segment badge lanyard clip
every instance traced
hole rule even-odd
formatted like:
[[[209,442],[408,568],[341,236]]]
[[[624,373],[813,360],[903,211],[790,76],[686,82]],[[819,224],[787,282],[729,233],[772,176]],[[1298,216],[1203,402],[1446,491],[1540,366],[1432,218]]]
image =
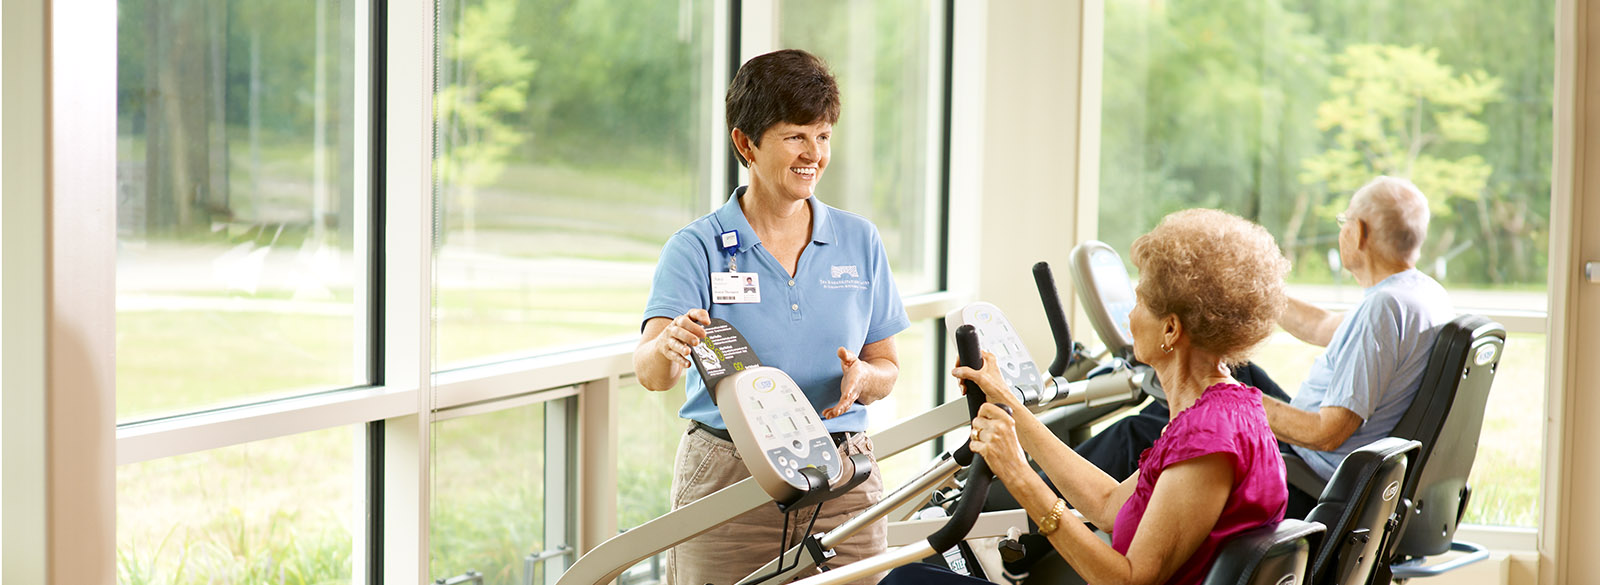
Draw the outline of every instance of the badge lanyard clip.
[[[729,272],[737,272],[737,254],[739,243],[738,232],[735,230],[721,232],[720,236],[721,248],[729,256],[728,269]]]

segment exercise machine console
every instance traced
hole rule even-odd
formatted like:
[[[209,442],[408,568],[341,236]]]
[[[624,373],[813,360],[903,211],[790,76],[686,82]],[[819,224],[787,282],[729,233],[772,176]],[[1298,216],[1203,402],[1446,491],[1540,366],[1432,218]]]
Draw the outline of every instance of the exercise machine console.
[[[729,322],[713,317],[700,344],[695,349],[694,362],[723,418],[730,436],[738,448],[751,475],[782,509],[814,504],[847,492],[866,479],[871,470],[870,458],[863,454],[851,457],[853,472],[845,482],[845,460],[838,451],[820,417],[796,383],[780,369],[762,365],[748,342]]]
[[[1103,242],[1090,240],[1076,246],[1070,254],[1070,264],[1074,285],[1083,302],[1090,321],[1108,350],[1117,357],[1131,360],[1133,344],[1129,316],[1136,302],[1135,290],[1125,266],[1116,251]]]

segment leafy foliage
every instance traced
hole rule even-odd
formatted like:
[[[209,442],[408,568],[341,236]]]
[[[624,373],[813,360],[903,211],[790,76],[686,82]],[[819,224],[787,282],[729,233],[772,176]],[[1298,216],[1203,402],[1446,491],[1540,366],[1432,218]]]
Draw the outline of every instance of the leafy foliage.
[[[1337,233],[1331,219],[1354,189],[1379,173],[1409,176],[1429,195],[1435,214],[1421,265],[1450,284],[1541,286],[1545,279],[1553,73],[1553,11],[1549,4],[1462,0],[1421,3],[1386,0],[1352,3],[1305,0],[1175,0],[1157,3],[1116,0],[1106,5],[1102,125],[1100,238],[1121,249],[1170,211],[1199,206],[1224,208],[1269,227],[1295,265],[1294,280],[1319,283],[1340,278],[1327,259]]]
[[[1478,145],[1488,141],[1488,128],[1479,118],[1487,104],[1498,99],[1501,81],[1480,70],[1456,76],[1452,68],[1439,62],[1437,49],[1365,44],[1349,46],[1334,62],[1344,72],[1327,82],[1332,96],[1317,108],[1316,127],[1333,134],[1335,147],[1304,160],[1304,182],[1326,185],[1334,193],[1347,195],[1379,174],[1405,177],[1426,188],[1436,218],[1450,215],[1449,198],[1476,199],[1482,193],[1492,169],[1480,154],[1466,154],[1450,159],[1435,153],[1456,145]]]
[[[434,100],[441,151],[434,168],[439,180],[444,183],[475,186],[490,183],[498,178],[510,153],[527,139],[528,135],[514,116],[525,110],[530,79],[539,65],[528,56],[529,50],[512,42],[516,0],[486,0],[464,8],[459,22],[443,42],[446,60],[441,63],[441,72],[451,81],[436,92]]]

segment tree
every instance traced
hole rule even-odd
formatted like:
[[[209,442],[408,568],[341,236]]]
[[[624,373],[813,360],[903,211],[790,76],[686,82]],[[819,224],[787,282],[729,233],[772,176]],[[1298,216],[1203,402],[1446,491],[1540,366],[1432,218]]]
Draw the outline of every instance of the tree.
[[[227,3],[198,5],[156,1],[130,7],[130,12],[142,12],[145,19],[141,37],[154,41],[142,51],[145,61],[137,64],[145,74],[143,95],[123,96],[125,103],[143,105],[147,131],[144,200],[139,203],[145,214],[144,229],[154,233],[193,232],[206,230],[214,216],[228,216],[228,180],[227,147],[222,105],[225,96],[226,30]],[[131,28],[134,23],[123,18],[120,28]]]
[[[1435,217],[1448,218],[1453,214],[1452,199],[1476,202],[1483,196],[1493,168],[1477,153],[1462,154],[1466,147],[1487,143],[1488,127],[1478,119],[1486,105],[1498,99],[1501,81],[1481,70],[1457,75],[1452,68],[1439,62],[1437,49],[1369,44],[1349,45],[1334,61],[1341,73],[1328,81],[1331,97],[1318,106],[1316,127],[1331,134],[1332,148],[1304,160],[1301,180],[1308,185],[1321,185],[1332,199],[1318,211],[1330,216],[1344,207],[1349,194],[1378,174],[1410,178],[1430,195],[1430,206]],[[1433,242],[1434,250],[1448,250],[1453,244],[1455,229]]]
[[[435,98],[436,118],[439,122],[438,137],[441,148],[435,167],[440,184],[450,190],[461,207],[465,233],[470,238],[475,231],[476,188],[495,181],[503,171],[508,156],[529,137],[515,123],[513,116],[526,108],[529,81],[538,64],[528,57],[528,50],[511,42],[516,5],[514,0],[486,0],[481,4],[464,7],[445,44],[444,52],[448,66],[441,64],[451,82],[438,90]]]
[[[1324,39],[1312,33],[1311,20],[1277,0],[1223,0],[1148,2],[1122,0],[1106,3],[1101,145],[1101,198],[1099,238],[1124,251],[1136,235],[1147,231],[1168,212],[1197,206],[1223,208],[1270,227],[1289,251],[1300,243],[1296,203],[1309,199],[1298,179],[1300,160],[1317,151],[1320,134],[1312,124],[1328,64]]]

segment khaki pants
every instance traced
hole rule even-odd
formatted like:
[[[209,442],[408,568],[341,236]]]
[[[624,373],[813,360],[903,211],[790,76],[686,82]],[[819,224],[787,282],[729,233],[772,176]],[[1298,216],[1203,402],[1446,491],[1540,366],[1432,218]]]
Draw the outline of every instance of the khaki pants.
[[[770,502],[735,518],[672,549],[668,555],[667,568],[668,585],[732,585],[777,557],[783,536],[784,515]],[[732,444],[698,429],[691,422],[678,447],[672,491],[672,504],[675,509],[749,477],[749,472]],[[882,498],[882,479],[874,460],[874,468],[869,479],[848,493],[823,503],[811,533],[830,531]],[[837,555],[826,564],[831,567],[838,567],[886,551],[887,521],[881,517],[834,549]],[[787,541],[791,547],[800,542],[816,508],[812,506],[802,510],[791,510]],[[863,433],[857,433],[839,447],[844,456],[872,452],[871,440]],[[862,585],[874,585],[883,575],[855,582]],[[819,571],[813,570],[800,573],[799,577],[814,575]]]

